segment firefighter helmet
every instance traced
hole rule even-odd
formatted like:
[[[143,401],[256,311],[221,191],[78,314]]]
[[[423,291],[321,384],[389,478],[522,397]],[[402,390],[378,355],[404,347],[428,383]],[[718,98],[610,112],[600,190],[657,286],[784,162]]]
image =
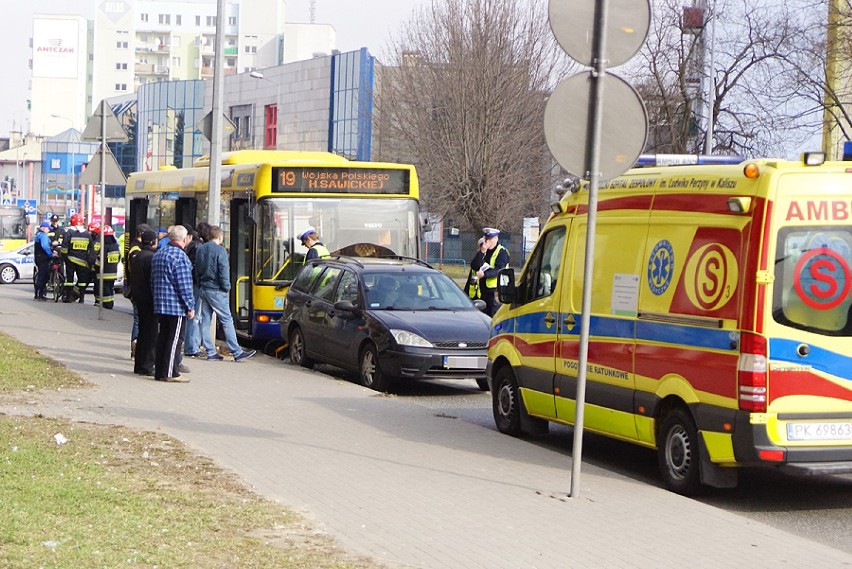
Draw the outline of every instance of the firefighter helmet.
[[[95,221],[93,221],[88,224],[87,230],[91,233],[99,233],[101,229],[101,225],[100,222]]]
[[[114,236],[115,234],[114,230],[110,225],[106,225],[103,229],[103,232],[105,236]]]
[[[74,226],[79,226],[83,224],[83,220],[82,215],[81,215],[77,213],[71,215],[71,225]]]

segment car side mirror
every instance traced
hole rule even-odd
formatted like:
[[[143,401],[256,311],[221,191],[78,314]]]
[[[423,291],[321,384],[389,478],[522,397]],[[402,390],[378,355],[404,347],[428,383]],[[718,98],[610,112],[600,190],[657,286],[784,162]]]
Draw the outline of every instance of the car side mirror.
[[[482,311],[484,311],[487,307],[487,305],[484,300],[480,299],[475,299],[474,298],[473,303],[477,310]]]
[[[350,300],[342,300],[334,303],[334,309],[336,310],[353,313],[357,311],[358,307],[353,304]]]
[[[513,304],[517,298],[516,290],[514,269],[510,268],[505,268],[500,271],[498,275],[497,291],[499,299],[502,304]]]

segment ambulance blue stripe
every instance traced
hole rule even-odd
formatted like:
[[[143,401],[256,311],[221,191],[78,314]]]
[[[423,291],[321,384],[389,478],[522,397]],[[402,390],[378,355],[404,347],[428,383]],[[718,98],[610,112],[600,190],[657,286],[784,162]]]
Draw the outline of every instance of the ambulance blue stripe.
[[[852,357],[843,355],[821,348],[809,345],[810,353],[804,358],[797,356],[797,348],[802,342],[793,341],[785,339],[770,339],[769,344],[770,361],[788,363],[798,365],[809,365],[818,370],[828,374],[852,382]]]
[[[637,337],[639,341],[649,341],[699,348],[722,350],[726,351],[735,349],[732,345],[733,340],[738,340],[739,334],[735,331],[733,339],[731,330],[712,329],[680,325],[637,321]]]
[[[688,347],[732,351],[732,341],[738,338],[738,333],[732,338],[732,331],[651,322],[637,321],[627,318],[618,318],[594,316],[590,319],[590,335],[598,339],[633,341],[635,325],[638,341],[655,342]],[[540,312],[521,315],[515,318],[502,322],[496,333],[509,330],[515,325],[517,334],[542,334],[555,333],[556,329],[555,323],[548,328],[545,324],[544,319],[547,313]],[[565,332],[566,336],[580,337],[580,314],[574,314],[576,324],[571,332]],[[565,318],[568,314],[563,313],[558,318]],[[554,317],[558,315],[551,313]]]

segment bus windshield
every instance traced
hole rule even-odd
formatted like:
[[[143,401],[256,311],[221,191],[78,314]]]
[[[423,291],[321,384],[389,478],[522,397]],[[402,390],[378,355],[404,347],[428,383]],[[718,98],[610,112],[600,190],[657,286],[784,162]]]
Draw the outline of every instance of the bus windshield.
[[[0,209],[0,239],[25,239],[27,235],[27,219],[25,210],[18,207],[4,207]]]
[[[409,198],[390,199],[352,198],[271,198],[262,199],[258,204],[255,220],[257,224],[256,263],[256,283],[277,284],[291,281],[302,265],[307,250],[296,237],[309,227],[315,228],[321,241],[332,255],[375,256],[397,255],[418,258],[419,228],[419,208],[416,200]]]

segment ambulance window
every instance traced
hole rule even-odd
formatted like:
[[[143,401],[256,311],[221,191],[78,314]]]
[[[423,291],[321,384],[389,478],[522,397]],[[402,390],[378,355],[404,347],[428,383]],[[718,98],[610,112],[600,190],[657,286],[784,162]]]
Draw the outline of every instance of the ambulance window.
[[[784,325],[825,335],[840,336],[852,336],[852,322],[850,318],[852,279],[852,228],[840,226],[826,227],[799,227],[782,229],[779,233],[777,248],[773,305],[773,319]]]
[[[542,235],[537,244],[532,254],[523,279],[524,283],[522,294],[520,298],[521,304],[551,295],[556,289],[556,284],[559,274],[565,237],[565,227],[559,227]]]

